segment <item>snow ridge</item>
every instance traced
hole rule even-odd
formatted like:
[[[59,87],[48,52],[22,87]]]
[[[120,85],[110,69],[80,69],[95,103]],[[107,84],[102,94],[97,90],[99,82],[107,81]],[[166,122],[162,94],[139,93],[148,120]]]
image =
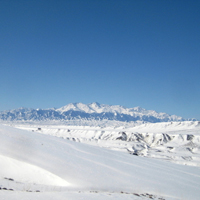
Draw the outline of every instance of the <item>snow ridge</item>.
[[[128,108],[118,105],[112,105],[100,104],[95,102],[90,104],[76,103],[71,103],[67,105],[57,109],[53,108],[47,109],[39,109],[21,108],[13,110],[0,112],[0,120],[3,121],[50,121],[54,120],[58,121],[75,120],[105,120],[110,120],[126,122],[138,121],[155,123],[158,122],[181,121],[197,121],[194,119],[185,119],[181,117],[175,115],[171,115],[164,113],[159,113],[153,110],[147,110],[140,107]]]

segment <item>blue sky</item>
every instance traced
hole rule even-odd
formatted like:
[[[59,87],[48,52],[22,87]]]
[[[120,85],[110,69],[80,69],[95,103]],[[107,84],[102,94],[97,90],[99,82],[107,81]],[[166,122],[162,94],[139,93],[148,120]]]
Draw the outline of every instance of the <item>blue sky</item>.
[[[36,0],[32,1],[22,0],[0,0],[0,35],[0,89],[1,93],[0,104],[0,110],[14,109],[19,107],[42,108],[60,107],[70,103],[80,102],[85,103],[97,102],[112,105],[122,105],[126,107],[140,106],[144,108],[181,116],[188,118],[194,117],[200,120],[200,25],[200,0],[194,0],[103,0]]]

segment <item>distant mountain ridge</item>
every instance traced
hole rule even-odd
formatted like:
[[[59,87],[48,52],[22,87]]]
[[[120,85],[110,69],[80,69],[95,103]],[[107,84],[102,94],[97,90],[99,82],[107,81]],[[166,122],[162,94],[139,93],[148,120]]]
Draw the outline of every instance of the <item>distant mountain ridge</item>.
[[[48,121],[55,120],[59,121],[72,120],[79,120],[83,119],[86,120],[112,120],[125,122],[138,121],[149,122],[154,123],[158,122],[181,121],[197,121],[194,119],[185,119],[181,117],[175,115],[171,115],[164,113],[159,113],[153,110],[147,110],[140,107],[128,108],[118,105],[112,105],[100,104],[95,102],[90,104],[76,103],[71,103],[67,105],[57,109],[53,108],[47,109],[41,109],[21,108],[8,111],[4,111],[0,112],[0,120],[3,121]]]

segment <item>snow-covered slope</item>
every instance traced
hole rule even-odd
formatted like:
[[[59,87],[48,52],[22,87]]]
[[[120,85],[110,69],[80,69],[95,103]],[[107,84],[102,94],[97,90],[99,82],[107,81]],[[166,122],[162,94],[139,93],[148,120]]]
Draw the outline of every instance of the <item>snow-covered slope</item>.
[[[158,199],[176,199],[187,200],[191,199],[195,200],[199,199],[200,193],[200,172],[199,168],[174,164],[149,158],[135,156],[121,152],[109,150],[75,142],[34,132],[30,132],[0,125],[0,132],[1,143],[0,148],[0,185],[1,189],[0,194],[0,199],[32,199],[70,199],[74,200],[81,199]]]
[[[199,166],[200,168],[200,122],[185,121],[183,122],[173,122],[151,123],[147,123],[136,126],[130,126],[124,127],[123,126],[117,127],[103,127],[75,126],[40,124],[15,124],[11,125],[18,128],[41,133],[58,137],[78,142],[90,144],[110,149],[121,151],[135,155],[139,156],[148,157],[159,159],[186,165]]]
[[[108,105],[96,103],[87,104],[79,103],[72,103],[58,109],[33,109],[21,108],[13,110],[0,112],[0,120],[3,121],[51,121],[55,120],[59,121],[74,120],[89,120],[87,121],[96,120],[110,120],[126,122],[136,121],[149,122],[153,122],[153,123],[157,122],[178,121],[184,121],[187,119],[173,115],[169,115],[165,113],[158,113],[152,110],[146,110],[142,108],[138,107],[130,108],[126,108],[122,106],[116,105]],[[189,120],[194,120],[193,118]]]

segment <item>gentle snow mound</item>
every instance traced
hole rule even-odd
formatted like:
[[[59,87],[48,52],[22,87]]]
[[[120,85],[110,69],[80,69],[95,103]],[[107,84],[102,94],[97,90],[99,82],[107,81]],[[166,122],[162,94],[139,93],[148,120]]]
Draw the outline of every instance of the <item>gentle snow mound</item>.
[[[34,184],[46,185],[61,186],[69,186],[70,184],[66,181],[42,168],[14,159],[4,156],[0,155],[0,159],[1,165],[0,163],[1,168],[0,173],[0,177],[2,177],[6,178],[11,177],[16,181]]]
[[[199,199],[200,193],[200,168],[178,165],[149,158],[134,156],[121,152],[113,151],[97,147],[79,143],[33,132],[24,131],[10,127],[0,126],[0,139],[1,137],[0,153],[2,160],[0,160],[0,169],[7,166],[9,161],[11,165],[16,163],[12,159],[21,161],[16,165],[22,165],[23,168],[28,169],[23,165],[27,162],[30,166],[30,170],[34,171],[32,166],[36,166],[45,170],[44,175],[47,178],[46,171],[48,171],[73,185],[63,187],[58,194],[65,197],[61,199],[74,199],[68,197],[66,191],[92,191],[123,194],[120,192],[132,194],[143,194],[147,193],[159,196],[165,199],[190,199],[195,200]],[[9,170],[5,170],[5,174],[1,174],[0,181],[1,188],[5,186],[2,177],[15,175],[9,174]],[[45,191],[41,185],[38,189],[41,191],[41,199],[44,199]],[[0,197],[5,200],[5,196],[0,193]],[[4,156],[11,158],[6,161]],[[34,184],[29,187],[34,189]],[[5,177],[9,179],[14,177]],[[15,170],[14,165],[12,170]],[[54,199],[57,199],[54,194]]]

